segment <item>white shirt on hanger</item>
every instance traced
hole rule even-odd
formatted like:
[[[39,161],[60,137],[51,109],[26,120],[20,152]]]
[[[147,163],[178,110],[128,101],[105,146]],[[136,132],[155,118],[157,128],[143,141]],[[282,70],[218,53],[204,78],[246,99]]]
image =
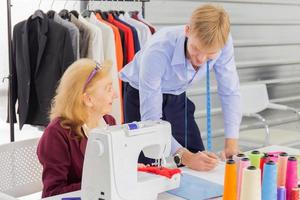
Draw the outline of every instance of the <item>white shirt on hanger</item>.
[[[124,15],[120,15],[119,18],[132,26],[137,29],[140,33],[139,37],[140,47],[142,48],[144,46],[151,36],[151,32],[149,28],[143,23],[130,17],[130,16],[127,11]]]
[[[78,19],[83,23],[90,29],[92,34],[89,40],[88,50],[87,57],[90,58],[99,63],[103,62],[104,58],[103,41],[102,33],[101,29],[87,21],[87,20],[80,15],[79,15]]]
[[[113,86],[119,97],[122,95],[118,93],[120,90],[118,73],[116,55],[116,49],[114,35],[112,28],[98,20],[94,13],[91,13],[91,15],[89,19],[87,19],[88,21],[96,26],[101,29],[102,33],[103,42],[103,46],[104,58],[112,61],[112,67],[111,72],[113,80]],[[119,124],[121,123],[121,116],[122,110],[121,112],[122,106],[121,108],[122,101],[121,103],[121,98],[119,98],[113,102],[112,116],[114,117],[118,125]]]

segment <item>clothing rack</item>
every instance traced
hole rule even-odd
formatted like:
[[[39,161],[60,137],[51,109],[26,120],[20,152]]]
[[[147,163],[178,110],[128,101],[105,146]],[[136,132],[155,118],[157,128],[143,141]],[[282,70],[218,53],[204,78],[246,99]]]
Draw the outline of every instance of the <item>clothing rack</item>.
[[[8,96],[9,94],[8,109],[8,117],[10,125],[10,141],[13,142],[15,141],[14,120],[13,117],[13,106],[15,106],[16,105],[12,105],[13,98],[12,97],[12,36],[11,31],[12,33],[11,18],[11,6],[12,8],[11,0],[7,0],[7,17],[8,37],[8,47],[9,67],[9,74],[7,78],[9,79],[9,91]],[[74,1],[80,1],[81,3],[81,10],[83,10],[89,2],[101,1],[104,2],[130,2],[128,3],[138,2],[142,3],[141,10],[142,8],[142,16],[145,17],[145,3],[151,1],[149,0],[94,0],[92,1],[88,0],[71,0]]]

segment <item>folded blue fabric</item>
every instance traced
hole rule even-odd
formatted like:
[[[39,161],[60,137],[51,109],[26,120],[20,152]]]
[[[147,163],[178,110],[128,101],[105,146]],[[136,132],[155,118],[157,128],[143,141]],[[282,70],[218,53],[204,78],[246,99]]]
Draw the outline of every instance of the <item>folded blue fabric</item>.
[[[171,194],[185,199],[192,200],[201,200],[210,199],[210,198],[222,196],[223,192],[223,186],[206,180],[198,177],[187,174],[182,174],[181,178],[180,187],[176,189],[167,192]]]

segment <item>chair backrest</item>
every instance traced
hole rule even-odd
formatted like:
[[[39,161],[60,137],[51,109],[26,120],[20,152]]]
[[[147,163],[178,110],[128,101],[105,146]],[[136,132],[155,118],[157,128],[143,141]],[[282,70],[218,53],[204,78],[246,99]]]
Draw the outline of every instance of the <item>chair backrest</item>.
[[[0,192],[0,200],[19,200],[17,198],[10,196],[4,193]]]
[[[36,152],[37,148],[38,138],[14,142],[6,144],[0,145],[0,192],[10,195],[14,197],[18,197],[27,195],[38,192],[42,190],[42,167],[39,162],[37,156]]]
[[[241,95],[242,109],[242,113],[244,114],[248,114],[257,113],[267,108],[267,107],[269,103],[269,99],[266,86],[265,84],[250,84],[248,85],[241,85],[240,88]]]

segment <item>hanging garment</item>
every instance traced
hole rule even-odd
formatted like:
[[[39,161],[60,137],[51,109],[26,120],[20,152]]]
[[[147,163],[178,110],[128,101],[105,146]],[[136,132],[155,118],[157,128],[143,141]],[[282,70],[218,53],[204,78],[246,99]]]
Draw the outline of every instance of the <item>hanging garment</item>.
[[[144,19],[141,13],[139,12],[137,13],[133,13],[132,18],[133,18],[144,23],[144,24],[148,26],[152,34],[154,34],[156,31],[153,25],[152,25]]]
[[[117,66],[119,72],[122,69],[123,65],[123,54],[121,38],[120,33],[117,27],[106,21],[102,19],[99,13],[97,13],[96,16],[98,20],[104,24],[108,25],[113,31],[114,32],[115,48],[116,52]]]
[[[62,25],[67,28],[70,34],[72,43],[73,51],[76,58],[77,59],[81,58],[80,57],[79,50],[80,50],[79,43],[79,29],[72,23],[68,21],[63,19],[56,13],[54,13],[53,20],[58,23]]]
[[[120,80],[118,77],[118,73],[116,55],[115,43],[113,30],[107,25],[98,21],[94,13],[91,13],[90,18],[86,20],[88,20],[88,21],[96,26],[101,29],[102,34],[103,38],[103,42],[104,58],[112,61],[112,65],[111,72],[113,81],[113,85],[114,89],[118,92],[118,96],[119,98],[114,101],[113,104],[112,110],[112,114],[115,118],[116,119],[118,124],[119,124],[124,121],[123,120],[123,108],[121,98],[122,94]]]
[[[141,49],[151,37],[151,32],[149,28],[143,23],[135,19],[131,18],[127,12],[126,12],[122,18],[120,15],[120,18],[124,20],[126,22],[133,26],[137,29],[139,30],[140,34],[139,38],[140,44]]]
[[[129,63],[133,58],[135,53],[134,46],[133,35],[131,29],[120,22],[114,19],[114,18],[111,13],[110,15],[109,13],[108,17],[108,21],[119,28],[124,32],[125,36],[125,42],[127,53],[126,58],[127,56],[127,62]]]
[[[113,24],[114,23],[109,22],[108,18],[108,14],[104,12],[98,11],[98,19],[100,19],[108,24],[110,24],[113,28],[114,30],[114,27],[118,29],[118,32],[120,37],[122,49],[123,63],[122,67],[128,63],[127,60],[127,49],[125,39],[125,35],[124,31],[123,31],[118,27]]]
[[[140,40],[141,34],[140,30],[131,24],[126,21],[123,14],[120,14],[117,19],[119,21],[125,25],[131,28],[131,29],[133,33],[134,41],[135,51],[136,54],[137,50],[137,44],[136,39],[138,42],[138,46],[139,44],[138,51],[140,48]],[[136,33],[136,37],[135,35]]]
[[[134,53],[137,53],[140,49],[140,45],[138,37],[138,33],[136,29],[132,26],[119,18],[118,16],[114,16],[115,20],[116,20],[129,28],[130,28],[131,32],[132,32],[134,47]]]
[[[90,38],[92,33],[91,32],[87,25],[86,25],[80,21],[72,14],[70,14],[70,20],[79,30],[80,35],[79,39],[80,53],[80,58],[86,58],[88,54],[89,44]]]
[[[12,76],[12,86],[13,108],[18,99],[18,104],[19,124],[21,129],[24,124],[39,125],[46,126],[48,123],[48,116],[52,98],[54,96],[57,84],[62,75],[69,65],[74,61],[74,57],[70,35],[67,28],[53,21],[48,19],[46,15],[40,11],[36,11],[40,13],[40,17],[32,18],[32,17],[15,25],[13,33]],[[16,118],[14,109],[13,111],[14,115],[13,117]]]
[[[93,59],[95,61],[99,63],[103,62],[104,58],[103,41],[101,29],[100,29],[96,26],[88,22],[86,19],[79,15],[78,20],[86,25],[90,30],[91,34],[89,40],[87,56],[87,58]]]

